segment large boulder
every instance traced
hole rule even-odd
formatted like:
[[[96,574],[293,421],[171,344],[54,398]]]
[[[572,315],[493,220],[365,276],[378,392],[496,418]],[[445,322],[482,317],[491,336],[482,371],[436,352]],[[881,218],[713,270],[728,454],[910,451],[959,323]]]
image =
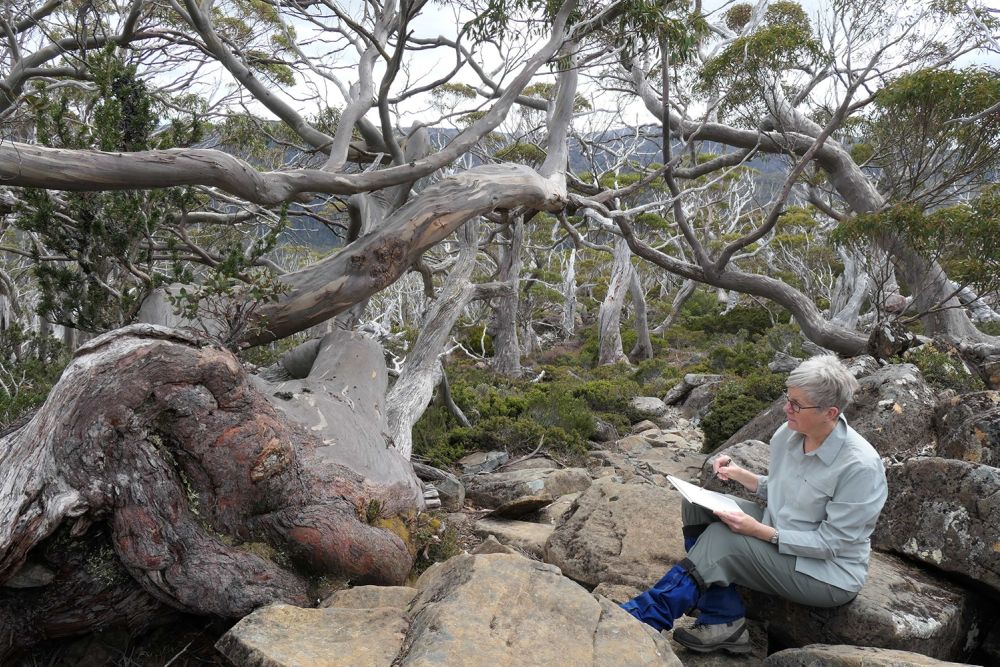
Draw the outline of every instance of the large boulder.
[[[623,484],[599,479],[577,499],[574,513],[555,529],[546,546],[545,561],[559,566],[565,575],[590,586],[605,582],[646,588],[657,580],[685,555],[681,527],[680,494],[674,490],[642,484]]]
[[[341,608],[305,609],[283,605],[266,606],[243,619],[218,642],[217,647],[233,664],[278,667],[301,665],[359,667],[431,667],[475,667],[557,665],[616,667],[622,664],[681,667],[667,640],[610,601],[593,595],[560,574],[559,569],[512,554],[460,555],[427,570],[415,584],[419,592],[408,607]]]
[[[783,397],[776,400],[765,410],[760,413],[749,422],[738,430],[723,443],[712,452],[713,456],[739,443],[747,441],[759,441],[768,442],[780,426],[786,422],[784,411],[785,399]]]
[[[712,471],[712,459],[724,454],[730,456],[734,463],[753,473],[760,475],[767,474],[769,463],[769,444],[758,440],[749,440],[737,443],[713,453],[711,457],[706,459],[702,471],[703,487],[710,490],[729,494],[755,502],[760,502],[759,498],[736,481],[722,481],[715,476]]]
[[[656,397],[641,396],[631,399],[630,404],[631,410],[642,419],[655,419],[664,416],[667,412],[668,408],[664,401]]]
[[[1000,467],[1000,391],[986,391],[960,395],[939,403],[935,416],[935,424],[938,436],[937,455],[943,457]]]
[[[421,591],[410,609],[413,621],[403,654],[394,665],[459,665],[471,667],[505,665],[588,665],[614,667],[621,665],[680,665],[666,639],[633,618],[609,600],[596,598],[579,585],[562,576],[557,568],[513,555],[495,554],[475,556],[458,556],[428,570],[415,585]]]
[[[482,507],[496,508],[523,496],[534,496],[546,494],[554,498],[586,489],[592,481],[584,468],[568,468],[564,469],[546,468],[463,476],[463,481],[466,488],[466,499]]]
[[[893,556],[873,552],[867,583],[853,601],[841,607],[826,609],[801,606],[783,599],[754,592],[747,594],[748,613],[751,617],[766,621],[770,632],[785,646],[796,647],[817,643],[840,644],[907,650],[944,660],[962,659],[975,649],[982,636],[986,603],[982,597]]]
[[[492,535],[502,544],[511,546],[524,553],[541,559],[544,553],[545,546],[554,529],[551,524],[547,524],[513,520],[505,520],[490,518],[484,518],[475,523],[474,532],[479,536],[485,538]]]
[[[692,390],[682,404],[682,414],[687,418],[698,423],[706,415],[718,391],[722,385],[722,381],[718,381],[699,385]]]
[[[275,604],[257,610],[240,621],[216,643],[216,649],[234,665],[252,665],[256,667],[289,667],[303,665],[330,667],[384,667],[392,664],[401,649],[411,622],[402,608],[378,607],[363,609],[334,607],[315,609],[302,608],[284,604]]]
[[[873,535],[873,543],[876,548],[896,552],[949,572],[962,575],[1000,591],[1000,469],[984,465],[949,459],[930,457],[912,460],[888,469],[889,496]]]
[[[937,402],[936,394],[926,383],[917,367],[911,364],[898,364],[885,367],[859,381],[860,387],[851,406],[844,412],[852,427],[866,438],[883,457],[904,460],[916,455],[932,453],[935,442],[933,426],[933,417]]]
[[[785,650],[769,655],[763,662],[764,667],[805,667],[821,665],[843,667],[900,667],[904,665],[915,667],[956,667],[965,663],[944,661],[908,651],[860,646],[816,644],[805,647]]]

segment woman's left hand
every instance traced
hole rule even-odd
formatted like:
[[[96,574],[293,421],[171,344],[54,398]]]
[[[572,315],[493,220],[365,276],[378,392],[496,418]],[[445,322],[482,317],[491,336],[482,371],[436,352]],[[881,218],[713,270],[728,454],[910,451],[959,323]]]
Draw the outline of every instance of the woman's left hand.
[[[734,533],[765,539],[762,536],[767,527],[749,515],[741,512],[732,512],[716,511],[715,515],[731,529]]]

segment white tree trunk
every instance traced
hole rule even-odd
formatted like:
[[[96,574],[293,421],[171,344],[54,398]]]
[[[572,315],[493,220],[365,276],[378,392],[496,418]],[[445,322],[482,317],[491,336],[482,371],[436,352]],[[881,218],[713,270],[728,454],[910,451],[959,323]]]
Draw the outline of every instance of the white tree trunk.
[[[843,261],[844,267],[842,274],[836,280],[831,298],[830,314],[832,322],[849,329],[858,329],[860,311],[870,291],[870,277],[863,267],[863,263],[853,252],[849,252],[842,248],[838,248],[838,253]]]
[[[479,222],[468,222],[461,232],[462,242],[458,260],[422,323],[420,333],[401,370],[398,378],[387,395],[386,404],[389,433],[396,447],[405,458],[410,459],[412,452],[412,428],[431,401],[435,387],[441,382],[442,370],[440,356],[456,321],[475,294],[475,287],[470,280],[475,267],[479,236]]]
[[[631,299],[635,312],[635,324],[637,336],[636,343],[629,355],[632,359],[651,359],[653,355],[653,349],[650,337],[646,302],[638,271],[630,263],[631,275],[629,290]]]
[[[574,335],[577,305],[576,291],[577,287],[575,270],[576,254],[576,249],[572,248],[568,258],[564,261],[562,273],[562,291],[564,300],[562,312],[562,328],[565,336],[570,337]]]
[[[623,350],[620,327],[621,316],[626,294],[629,288],[631,267],[629,247],[624,239],[619,239],[615,245],[611,279],[609,283],[607,293],[600,307],[598,320],[599,346],[599,354],[598,365],[612,364],[627,360]]]
[[[511,288],[509,292],[498,299],[493,318],[493,333],[494,355],[492,366],[495,372],[511,376],[519,376],[521,372],[521,351],[518,337],[517,324],[519,301],[519,288],[522,263],[521,251],[523,244],[524,226],[522,216],[516,216],[502,233],[507,242],[501,249],[501,255],[499,276],[500,282],[508,284]]]

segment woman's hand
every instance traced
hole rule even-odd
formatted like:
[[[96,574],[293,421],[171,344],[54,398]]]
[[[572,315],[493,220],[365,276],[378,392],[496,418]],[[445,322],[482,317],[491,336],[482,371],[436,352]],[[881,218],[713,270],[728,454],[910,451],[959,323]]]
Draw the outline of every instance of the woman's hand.
[[[743,470],[740,466],[732,463],[732,459],[728,455],[722,454],[713,460],[712,466],[713,472],[721,481],[726,481]]]
[[[769,540],[774,529],[761,523],[749,515],[741,512],[729,512],[717,511],[713,513],[735,533],[749,536],[764,540]]]

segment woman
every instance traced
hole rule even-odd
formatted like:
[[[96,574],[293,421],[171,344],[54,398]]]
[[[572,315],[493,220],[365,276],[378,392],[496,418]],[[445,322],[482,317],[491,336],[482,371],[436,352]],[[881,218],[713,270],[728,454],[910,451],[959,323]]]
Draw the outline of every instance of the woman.
[[[751,650],[744,617],[745,610],[735,584],[815,607],[836,607],[854,599],[866,579],[870,552],[869,538],[888,494],[882,459],[872,446],[848,425],[842,413],[852,399],[858,382],[834,355],[822,355],[803,362],[788,376],[785,409],[786,421],[770,440],[769,475],[756,475],[733,463],[730,457],[722,455],[712,461],[713,473],[723,480],[735,480],[767,502],[766,509],[734,497],[744,512],[714,512],[684,501],[682,511],[687,558],[670,570],[653,588],[622,605],[629,613],[659,630],[670,629],[677,617],[697,608],[699,618],[691,629],[678,629],[673,636],[677,642],[694,651],[707,652],[722,649],[739,654]]]

